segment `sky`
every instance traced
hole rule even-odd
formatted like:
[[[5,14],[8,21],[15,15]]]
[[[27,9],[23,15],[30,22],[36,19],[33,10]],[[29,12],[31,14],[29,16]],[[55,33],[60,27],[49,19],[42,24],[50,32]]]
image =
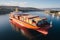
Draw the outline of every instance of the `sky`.
[[[6,5],[7,6],[16,6],[25,7],[29,7],[42,8],[60,8],[60,0],[0,0],[0,7],[1,5],[4,6]]]

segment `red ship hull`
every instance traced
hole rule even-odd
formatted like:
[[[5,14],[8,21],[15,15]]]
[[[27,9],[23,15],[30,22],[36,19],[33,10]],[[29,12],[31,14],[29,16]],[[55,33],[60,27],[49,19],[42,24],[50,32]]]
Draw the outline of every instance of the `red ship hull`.
[[[31,29],[27,27],[29,26],[24,26],[24,24],[21,24],[20,22],[20,24],[14,20],[12,18],[10,21],[11,24],[12,22],[13,26],[14,24],[16,28],[17,27],[20,29],[27,29],[25,28]],[[48,29],[51,27],[46,27],[44,28],[37,28],[35,29],[35,28],[32,30],[37,30],[36,31],[41,33],[45,35],[49,34],[48,33]]]

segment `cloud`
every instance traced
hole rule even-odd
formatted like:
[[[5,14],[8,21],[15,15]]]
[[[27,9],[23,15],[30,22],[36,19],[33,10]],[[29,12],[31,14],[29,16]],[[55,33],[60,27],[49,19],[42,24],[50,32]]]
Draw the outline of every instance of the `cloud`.
[[[27,2],[21,2],[20,1],[19,6],[25,7],[27,4]]]
[[[12,6],[18,6],[25,7],[27,4],[27,2],[17,2],[11,1],[9,2],[1,2],[0,5]]]

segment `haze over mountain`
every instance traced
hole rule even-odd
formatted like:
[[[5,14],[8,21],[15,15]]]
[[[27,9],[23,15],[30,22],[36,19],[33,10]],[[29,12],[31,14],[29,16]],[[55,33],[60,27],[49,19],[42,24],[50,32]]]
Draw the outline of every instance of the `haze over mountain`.
[[[17,8],[20,9],[18,10],[24,12],[35,11],[43,11],[37,8],[29,7],[25,7],[13,6],[0,6],[0,14],[4,14],[9,13],[13,11]]]

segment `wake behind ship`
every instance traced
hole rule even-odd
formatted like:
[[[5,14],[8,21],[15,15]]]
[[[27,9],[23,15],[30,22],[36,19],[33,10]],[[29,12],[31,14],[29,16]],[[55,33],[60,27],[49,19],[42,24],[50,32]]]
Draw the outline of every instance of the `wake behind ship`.
[[[16,24],[16,27],[25,29],[29,29],[36,30],[36,31],[41,33],[45,35],[49,34],[48,33],[49,27],[50,29],[50,25],[47,21],[47,18],[43,17],[45,18],[40,18],[40,17],[36,15],[32,15],[27,13],[24,13],[17,11],[17,8],[16,11],[10,13],[9,16],[10,22],[14,24],[15,26]]]

